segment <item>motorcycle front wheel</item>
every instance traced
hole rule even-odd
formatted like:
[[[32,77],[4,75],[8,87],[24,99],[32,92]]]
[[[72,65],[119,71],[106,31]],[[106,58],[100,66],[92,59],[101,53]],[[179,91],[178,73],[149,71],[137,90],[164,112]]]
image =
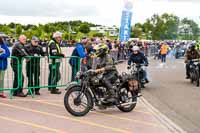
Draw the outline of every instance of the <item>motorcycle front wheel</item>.
[[[67,91],[64,98],[64,105],[66,109],[71,115],[76,116],[85,116],[90,110],[93,106],[92,96],[91,95],[88,91],[82,92],[81,91],[81,87],[74,87],[67,90]]]

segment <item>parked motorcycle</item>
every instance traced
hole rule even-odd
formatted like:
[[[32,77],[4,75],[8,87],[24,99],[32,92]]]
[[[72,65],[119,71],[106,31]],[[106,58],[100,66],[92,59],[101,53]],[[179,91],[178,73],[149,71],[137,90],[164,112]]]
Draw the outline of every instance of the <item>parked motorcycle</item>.
[[[99,109],[104,109],[112,107],[116,107],[123,112],[130,112],[136,107],[138,95],[139,86],[139,82],[136,79],[132,74],[122,73],[122,75],[118,75],[117,81],[112,85],[116,88],[115,92],[117,97],[116,98],[117,102],[105,102],[104,98],[108,96],[108,92],[106,87],[102,86],[101,80],[103,76],[103,70],[98,71],[100,70],[96,69],[98,70],[89,70],[83,73],[84,72],[78,72],[76,78],[81,82],[79,83],[73,82],[68,85],[64,99],[64,104],[67,111],[71,114],[75,116],[82,116],[86,115],[89,111],[94,109],[95,106],[99,107]]]

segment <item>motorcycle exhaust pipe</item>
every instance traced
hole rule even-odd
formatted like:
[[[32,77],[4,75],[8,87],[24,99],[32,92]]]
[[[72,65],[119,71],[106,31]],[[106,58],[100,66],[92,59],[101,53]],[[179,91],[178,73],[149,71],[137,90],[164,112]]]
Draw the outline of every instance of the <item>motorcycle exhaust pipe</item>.
[[[127,102],[129,103],[124,103],[117,106],[127,106],[138,103],[136,102]]]

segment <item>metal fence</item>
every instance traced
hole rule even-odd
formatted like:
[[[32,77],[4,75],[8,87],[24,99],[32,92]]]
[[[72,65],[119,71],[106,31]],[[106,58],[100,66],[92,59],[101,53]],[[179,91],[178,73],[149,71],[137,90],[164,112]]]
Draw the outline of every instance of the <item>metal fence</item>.
[[[0,87],[0,91],[10,91],[9,94],[10,98],[12,98],[13,91],[14,91],[20,88],[28,89],[29,93],[33,96],[35,95],[33,93],[34,89],[47,88],[50,90],[56,87],[64,88],[72,79],[72,73],[76,74],[76,72],[80,71],[80,58],[78,57],[61,57],[51,56],[47,57],[39,56],[27,56],[20,59],[16,57],[12,57],[8,58],[8,66],[7,70],[3,71],[0,71],[0,77],[1,75],[0,82],[2,83]],[[70,64],[70,60],[77,61],[75,62],[74,63],[72,67]],[[16,80],[17,83],[14,83],[14,78],[18,78]],[[11,60],[16,60],[15,64],[11,63],[13,61]],[[18,84],[16,88],[16,85],[13,84]],[[14,72],[14,69],[18,69],[16,70]]]

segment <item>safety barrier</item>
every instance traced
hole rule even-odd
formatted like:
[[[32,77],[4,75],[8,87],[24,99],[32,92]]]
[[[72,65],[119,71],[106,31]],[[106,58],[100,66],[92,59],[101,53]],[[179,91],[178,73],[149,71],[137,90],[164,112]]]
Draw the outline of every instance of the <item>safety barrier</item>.
[[[10,91],[9,95],[11,99],[14,91],[21,88],[28,89],[28,91],[34,98],[33,90],[43,88],[47,88],[50,90],[55,88],[58,87],[64,88],[72,79],[79,70],[80,72],[80,58],[78,57],[61,57],[51,56],[47,57],[39,56],[26,56],[19,60],[17,57],[11,57],[8,59],[12,58],[11,60],[12,60],[16,59],[17,61],[16,65],[9,65],[10,64],[10,59],[8,64],[8,69],[4,72],[6,72],[4,79],[4,86],[0,88],[0,91]],[[17,88],[16,85],[13,89],[14,78],[18,78],[16,80]],[[15,73],[16,74],[15,76],[13,72],[17,67],[17,69]],[[71,66],[69,62],[71,62],[72,66]]]
[[[17,75],[16,78],[16,79],[14,79],[16,73],[19,73],[20,73],[20,65],[16,65],[19,64],[20,64],[19,59],[16,57],[12,56],[8,58],[7,59],[7,69],[4,70],[5,64],[5,62],[1,62],[0,64],[1,68],[0,73],[0,91],[1,93],[5,91],[9,91],[9,97],[12,98],[13,91],[17,90],[20,86],[20,79],[20,74]],[[19,80],[15,81],[16,82],[15,85],[13,85],[14,81],[15,80],[18,79],[19,79]]]

